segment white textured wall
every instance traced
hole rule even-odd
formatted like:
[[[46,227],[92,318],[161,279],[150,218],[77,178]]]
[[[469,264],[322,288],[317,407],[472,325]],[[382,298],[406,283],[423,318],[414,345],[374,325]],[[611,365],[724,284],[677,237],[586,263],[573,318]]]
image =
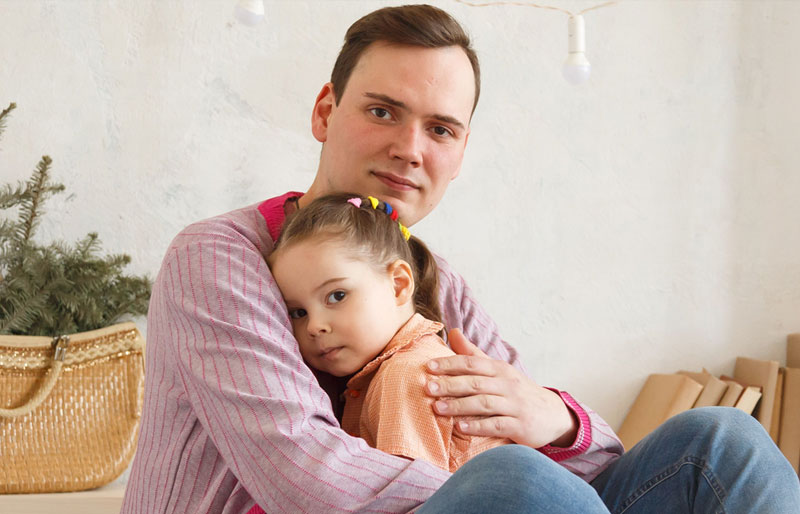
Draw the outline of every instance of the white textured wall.
[[[567,388],[618,426],[647,374],[704,366],[716,373],[730,373],[736,355],[784,360],[785,334],[800,330],[800,96],[798,60],[800,1],[655,1],[629,1],[586,14],[588,56],[595,70],[588,85],[571,87],[559,75],[566,52],[566,14],[512,6],[479,8],[439,1],[471,30],[482,61],[485,82],[463,168],[440,208],[415,230],[464,274],[539,382]],[[170,239],[187,223],[294,189],[306,189],[315,172],[319,146],[308,129],[312,102],[327,78],[347,27],[358,17],[388,1],[267,1],[268,22],[254,29],[237,24],[232,16],[235,1],[54,1],[0,0],[0,104],[19,103],[0,144],[1,181],[25,179],[43,153],[53,156],[55,176],[70,193],[52,201],[40,234],[72,241],[92,230],[99,231],[105,248],[133,255],[132,271],[155,274]],[[551,0],[552,4],[577,11],[595,3]]]

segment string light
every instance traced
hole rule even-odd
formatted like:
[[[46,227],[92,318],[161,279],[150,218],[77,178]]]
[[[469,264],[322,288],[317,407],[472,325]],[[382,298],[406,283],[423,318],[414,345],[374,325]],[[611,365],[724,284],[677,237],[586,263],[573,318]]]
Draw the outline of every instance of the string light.
[[[572,84],[577,85],[587,81],[591,73],[591,65],[585,55],[585,26],[582,14],[577,14],[569,17],[568,22],[568,55],[563,65],[562,72],[565,79]]]
[[[254,26],[262,22],[265,14],[265,10],[263,0],[240,0],[236,6],[234,12],[235,17],[242,23],[249,26]]]
[[[456,2],[475,7],[482,7],[500,5],[510,5],[554,10],[562,12],[568,15],[568,54],[562,68],[562,74],[567,81],[575,85],[583,83],[589,79],[591,72],[591,65],[585,55],[585,24],[582,14],[597,9],[618,3],[618,1],[611,1],[593,6],[576,13],[558,7],[528,3],[508,1],[480,3],[469,2],[464,0],[456,0]]]

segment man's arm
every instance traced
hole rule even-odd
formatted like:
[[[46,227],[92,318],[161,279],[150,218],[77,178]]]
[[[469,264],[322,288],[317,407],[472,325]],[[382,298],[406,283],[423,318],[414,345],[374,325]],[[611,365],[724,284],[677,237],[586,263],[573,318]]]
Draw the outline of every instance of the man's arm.
[[[167,398],[151,398],[152,412],[145,412],[148,439],[140,444],[142,464],[149,468],[150,476],[140,475],[141,500],[131,500],[132,504],[149,505],[148,495],[171,495],[170,503],[190,504],[201,496],[200,504],[225,504],[228,496],[241,493],[242,486],[267,512],[311,512],[371,509],[389,512],[406,512],[423,503],[450,475],[427,463],[410,461],[379,452],[345,433],[336,421],[326,394],[300,356],[283,302],[264,260],[265,247],[252,235],[257,218],[249,219],[216,219],[187,228],[169,251],[155,286],[148,334],[151,369],[162,369],[162,375],[151,374],[150,381],[172,383],[182,391],[176,396],[185,406],[186,418],[168,419],[159,403],[172,401]],[[161,463],[178,471],[174,483],[159,482]],[[158,450],[166,439],[177,440],[177,452],[170,457]],[[239,484],[230,489],[231,475]]]
[[[457,416],[473,415],[484,416],[481,421],[470,421],[466,427],[455,426],[464,433],[508,438],[538,449],[589,482],[623,451],[620,441],[601,417],[572,398],[568,393],[541,387],[527,377],[517,351],[500,337],[496,325],[475,300],[463,279],[442,258],[436,258],[440,271],[440,299],[447,327],[460,329],[464,334],[451,334],[451,348],[463,355],[435,360],[440,367],[429,371],[440,376],[426,387],[426,392],[434,397],[453,396],[458,398],[435,403],[434,407],[439,414]]]
[[[459,329],[451,329],[448,337],[451,347],[460,357],[431,360],[427,365],[432,374],[448,376],[449,380],[431,380],[427,386],[428,392],[435,396],[456,397],[449,401],[439,400],[433,404],[437,414],[448,415],[448,411],[469,412],[478,416],[491,416],[469,421],[458,420],[457,427],[464,434],[488,434],[512,439],[516,443],[538,448],[551,444],[557,447],[570,446],[578,434],[579,424],[578,418],[570,410],[557,392],[540,386],[521,371],[504,361],[490,358],[466,339]]]

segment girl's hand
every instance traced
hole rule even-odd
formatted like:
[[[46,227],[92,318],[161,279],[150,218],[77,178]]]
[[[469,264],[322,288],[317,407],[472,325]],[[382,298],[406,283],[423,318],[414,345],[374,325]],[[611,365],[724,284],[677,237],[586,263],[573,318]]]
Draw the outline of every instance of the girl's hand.
[[[559,396],[552,391],[540,386],[505,361],[492,359],[465,338],[459,330],[453,329],[448,334],[451,348],[459,355],[434,359],[428,362],[428,372],[433,376],[426,385],[426,393],[433,397],[448,397],[434,402],[434,411],[440,415],[456,417],[456,428],[464,434],[508,438],[517,443],[537,448],[550,444],[566,447],[574,441],[578,426],[577,421]],[[462,421],[459,416],[480,416],[477,420]]]

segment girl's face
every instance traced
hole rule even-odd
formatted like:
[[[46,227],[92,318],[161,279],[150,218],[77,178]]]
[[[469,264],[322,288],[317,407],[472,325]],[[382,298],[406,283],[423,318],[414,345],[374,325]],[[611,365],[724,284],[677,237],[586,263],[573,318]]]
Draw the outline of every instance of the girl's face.
[[[354,374],[380,353],[399,329],[413,314],[413,279],[407,263],[399,260],[389,265],[385,271],[378,271],[375,266],[358,258],[340,242],[333,240],[306,240],[281,248],[271,259],[271,270],[284,298],[302,356],[310,366],[339,377]]]

